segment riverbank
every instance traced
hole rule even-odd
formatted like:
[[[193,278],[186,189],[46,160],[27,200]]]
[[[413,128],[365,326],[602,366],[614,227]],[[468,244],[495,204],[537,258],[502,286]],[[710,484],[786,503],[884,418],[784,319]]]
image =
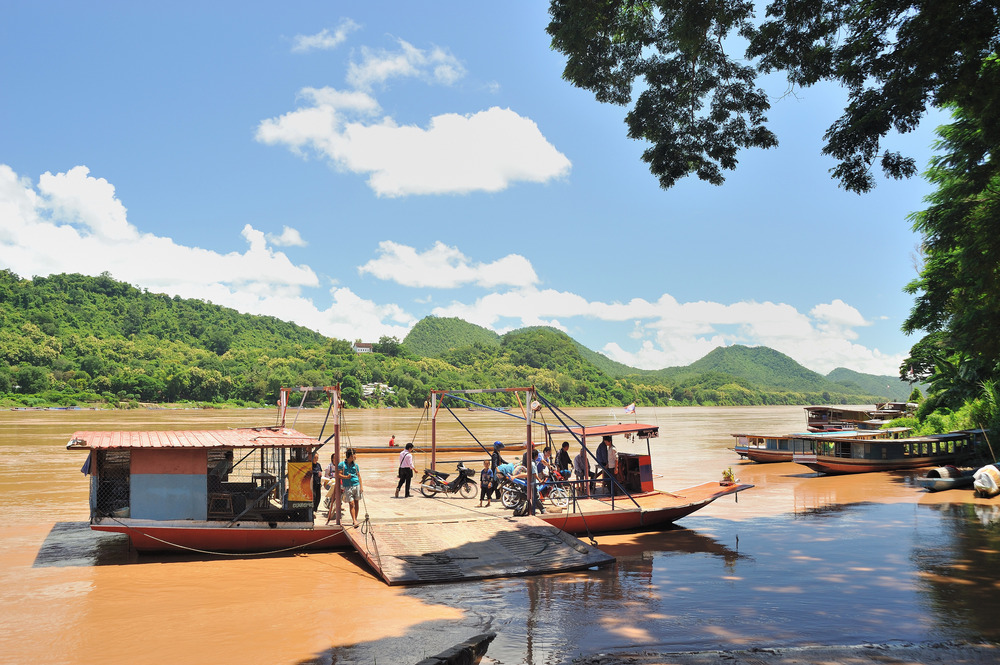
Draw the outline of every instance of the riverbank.
[[[662,653],[646,652],[594,655],[572,661],[573,665],[715,665],[721,662],[730,665],[828,665],[832,663],[856,665],[945,665],[992,665],[1000,660],[1000,645],[947,642],[916,644],[867,644],[852,646],[828,646],[789,648],[705,651],[701,652]]]

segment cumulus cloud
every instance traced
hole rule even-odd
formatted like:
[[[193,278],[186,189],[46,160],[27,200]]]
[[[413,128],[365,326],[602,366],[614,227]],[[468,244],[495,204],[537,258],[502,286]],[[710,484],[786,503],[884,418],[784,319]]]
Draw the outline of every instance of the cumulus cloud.
[[[359,268],[359,274],[370,274],[378,279],[392,281],[410,287],[454,288],[467,284],[473,284],[486,288],[501,286],[526,286],[537,282],[537,276],[529,261],[521,255],[509,255],[491,263],[474,263],[455,247],[450,247],[439,241],[430,249],[421,253],[414,248],[389,241],[379,243],[379,255]]]
[[[313,50],[331,50],[336,48],[341,44],[345,42],[350,33],[360,28],[358,24],[349,19],[343,19],[332,33],[328,28],[314,35],[296,35],[292,41],[292,52],[307,52]]]
[[[248,224],[239,231],[244,249],[225,253],[181,245],[169,238],[141,232],[126,218],[126,209],[107,180],[90,176],[88,167],[78,166],[64,173],[42,175],[36,188],[28,179],[19,177],[9,166],[0,163],[0,266],[24,277],[66,272],[96,275],[106,271],[119,280],[167,294],[206,300],[248,313],[274,316],[304,325],[325,334],[346,339],[376,339],[382,335],[404,336],[416,319],[398,306],[365,300],[344,287],[332,288],[333,304],[322,310],[303,294],[303,288],[319,287],[319,280],[310,266],[293,264],[285,254],[272,248],[275,244],[304,245],[297,231],[286,226],[277,240]]]
[[[307,87],[299,91],[300,106],[279,116],[262,120],[256,129],[255,140],[268,145],[282,145],[304,158],[315,156],[330,161],[339,171],[367,175],[367,184],[380,197],[439,194],[462,194],[479,191],[499,192],[518,182],[543,183],[567,176],[572,163],[545,138],[535,122],[508,108],[495,107],[471,113],[444,113],[431,117],[423,124],[402,124],[391,116],[379,115],[381,108],[371,90],[397,78],[412,78],[429,84],[452,85],[466,74],[463,65],[443,48],[420,49],[400,39],[397,50],[363,48],[360,60],[349,63],[346,78],[350,90],[340,90],[330,87]]]

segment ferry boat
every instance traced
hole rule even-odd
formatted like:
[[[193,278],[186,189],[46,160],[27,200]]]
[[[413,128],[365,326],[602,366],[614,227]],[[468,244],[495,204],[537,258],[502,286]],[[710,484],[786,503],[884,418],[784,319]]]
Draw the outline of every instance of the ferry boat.
[[[860,440],[899,438],[912,430],[903,426],[876,430],[848,430],[792,433],[783,435],[733,434],[736,439],[734,451],[742,457],[758,463],[785,462],[792,461],[794,453],[809,453],[814,451],[816,441],[825,437],[850,438]]]
[[[831,475],[918,468],[954,464],[959,460],[973,455],[983,435],[983,430],[965,430],[912,438],[861,440],[852,438],[832,437],[817,439],[814,452],[793,453],[793,461],[806,466],[819,473]]]
[[[470,393],[520,391],[525,393],[524,404],[531,407],[510,415],[526,421],[528,450],[533,451],[546,443],[557,452],[564,441],[570,441],[574,451],[586,448],[590,470],[606,475],[610,491],[601,491],[603,480],[575,480],[564,484],[571,488],[572,500],[564,511],[548,510],[535,516],[571,534],[593,534],[654,528],[672,523],[704,507],[719,498],[737,494],[753,487],[730,477],[669,492],[655,489],[652,469],[650,440],[659,436],[659,426],[639,423],[621,423],[587,426],[575,422],[544,399],[532,388],[448,390],[432,391],[432,452],[435,446],[437,404],[448,398]],[[599,445],[608,436],[617,450],[617,464],[613,473],[599,464],[596,456]],[[546,406],[560,425],[550,425],[539,414]],[[537,444],[532,437],[533,426],[541,426],[543,435]]]
[[[210,554],[236,552],[282,552],[350,546],[337,514],[330,510],[334,523],[317,524],[313,510],[311,471],[312,454],[323,442],[284,426],[284,409],[287,405],[287,389],[282,389],[282,425],[219,430],[159,431],[79,431],[73,434],[66,448],[89,453],[82,470],[90,476],[90,522],[92,530],[125,534],[136,551],[179,550]],[[331,408],[336,407],[334,445],[339,460],[339,399],[331,399]]]

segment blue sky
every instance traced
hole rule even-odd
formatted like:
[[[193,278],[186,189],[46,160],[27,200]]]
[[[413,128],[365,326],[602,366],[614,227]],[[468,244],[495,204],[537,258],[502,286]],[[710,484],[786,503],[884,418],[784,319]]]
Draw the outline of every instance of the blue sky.
[[[639,158],[646,145],[626,138],[625,108],[605,105],[561,79],[564,57],[549,48],[547,2],[211,3],[55,2],[4,2],[0,13],[0,265],[24,277],[64,272],[111,275],[137,286],[294,321],[333,337],[374,341],[384,334],[401,338],[424,315],[455,316],[501,332],[529,325],[551,325],[616,360],[643,369],[689,364],[721,344],[767,345],[822,373],[841,367],[892,375],[915,341],[898,331],[913,302],[901,289],[914,276],[918,240],[905,216],[921,208],[930,188],[922,179],[879,181],[874,193],[861,196],[841,190],[828,174],[833,162],[820,154],[823,132],[842,110],[844,92],[831,86],[788,92],[782,78],[768,80],[777,150],[741,152],[739,169],[719,188],[690,178],[664,192]],[[940,114],[912,133],[886,142],[926,165]]]

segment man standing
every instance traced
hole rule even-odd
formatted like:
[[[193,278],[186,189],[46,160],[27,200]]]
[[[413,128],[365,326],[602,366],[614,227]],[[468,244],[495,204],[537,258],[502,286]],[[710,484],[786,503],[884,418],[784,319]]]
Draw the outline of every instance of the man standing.
[[[359,509],[359,502],[363,492],[363,488],[361,480],[359,467],[356,463],[354,449],[347,449],[344,461],[338,465],[338,477],[341,482],[342,500],[349,503],[353,526],[358,526],[357,520]]]
[[[610,491],[610,480],[608,474],[609,453],[608,449],[611,444],[611,436],[604,436],[601,443],[598,447],[596,454],[596,458],[599,468],[595,471],[602,477],[602,486],[608,491]]]

